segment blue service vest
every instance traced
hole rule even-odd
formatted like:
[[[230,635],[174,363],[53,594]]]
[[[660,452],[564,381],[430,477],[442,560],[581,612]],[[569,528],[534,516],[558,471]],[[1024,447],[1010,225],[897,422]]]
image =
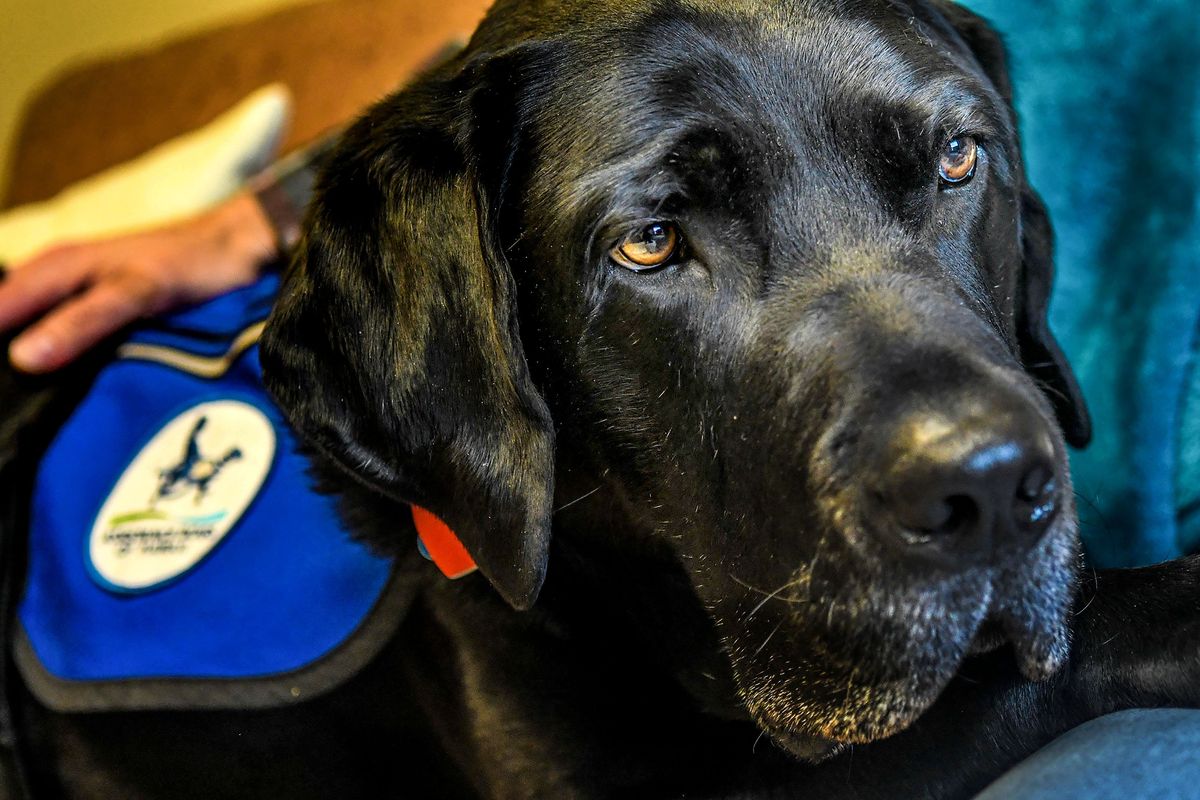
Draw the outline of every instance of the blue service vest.
[[[38,467],[30,515],[29,554],[25,591],[19,606],[15,656],[24,679],[41,701],[59,710],[268,706],[293,702],[337,685],[360,668],[392,636],[409,597],[390,562],[352,540],[341,527],[331,498],[313,492],[293,435],[263,388],[256,341],[278,286],[270,275],[251,286],[140,328],[122,345],[53,440]]]

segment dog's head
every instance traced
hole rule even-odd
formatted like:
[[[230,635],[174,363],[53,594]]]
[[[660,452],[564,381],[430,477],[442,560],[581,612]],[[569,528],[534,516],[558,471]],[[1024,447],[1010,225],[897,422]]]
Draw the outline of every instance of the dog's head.
[[[929,705],[968,653],[1010,640],[1027,676],[1045,676],[1063,660],[1077,541],[1064,441],[1083,444],[1090,425],[1075,382],[1046,326],[1052,239],[1043,209],[1024,176],[1002,46],[980,19],[940,0],[815,2],[500,0],[463,55],[378,105],[348,131],[321,178],[302,244],[262,343],[268,385],[298,430],[322,457],[382,497],[424,505],[450,523],[498,591],[518,609],[532,604],[545,575],[554,508],[600,486],[577,506],[618,508],[621,528],[672,547],[719,632],[743,701],[760,725],[796,753],[816,755],[833,743],[868,741],[899,730]]]

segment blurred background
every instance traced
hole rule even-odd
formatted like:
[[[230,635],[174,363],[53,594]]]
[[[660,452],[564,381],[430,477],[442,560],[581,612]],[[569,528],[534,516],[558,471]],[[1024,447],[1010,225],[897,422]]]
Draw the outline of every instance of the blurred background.
[[[151,47],[168,39],[214,28],[284,7],[300,5],[311,0],[95,0],[4,0],[3,27],[0,39],[0,197],[8,183],[14,140],[21,110],[30,102],[37,90],[55,79],[64,69],[91,60],[111,56],[133,49]]]

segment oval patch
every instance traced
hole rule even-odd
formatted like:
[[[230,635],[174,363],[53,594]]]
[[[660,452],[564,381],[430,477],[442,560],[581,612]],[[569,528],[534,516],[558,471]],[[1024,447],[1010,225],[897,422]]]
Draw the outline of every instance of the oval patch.
[[[249,403],[226,399],[201,403],[178,415],[161,428],[130,462],[101,507],[91,529],[88,546],[89,562],[94,579],[107,589],[124,592],[143,592],[175,579],[204,559],[231,530],[257,495],[274,461],[276,433],[264,413]]]

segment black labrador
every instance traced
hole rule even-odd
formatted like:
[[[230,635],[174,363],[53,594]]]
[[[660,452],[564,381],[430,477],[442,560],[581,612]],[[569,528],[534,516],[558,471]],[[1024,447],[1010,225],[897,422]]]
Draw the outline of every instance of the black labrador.
[[[323,487],[339,494],[346,520],[365,540],[408,561],[416,559],[407,503],[419,503],[450,523],[483,573],[454,583],[425,568],[421,594],[391,647],[349,686],[305,706],[273,712],[64,717],[27,704],[40,778],[76,796],[169,797],[966,797],[1065,729],[1119,707],[1200,704],[1200,560],[1078,577],[1079,545],[1065,445],[1087,443],[1090,425],[1078,387],[1046,325],[1052,237],[1045,211],[1024,175],[1002,45],[981,19],[943,0],[731,1],[500,0],[461,56],[371,109],[345,136],[326,169],[262,346],[267,385],[309,446]]]

